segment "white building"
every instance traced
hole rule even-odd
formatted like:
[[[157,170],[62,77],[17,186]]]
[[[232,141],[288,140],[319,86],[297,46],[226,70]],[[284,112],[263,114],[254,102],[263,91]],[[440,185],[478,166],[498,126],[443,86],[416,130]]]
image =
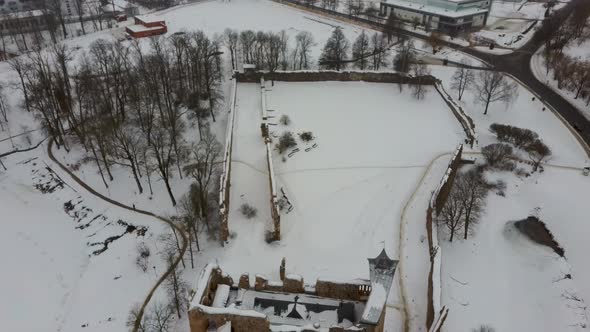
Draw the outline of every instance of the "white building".
[[[424,26],[428,30],[438,30],[446,33],[453,34],[464,31],[480,28],[486,24],[491,6],[491,0],[382,0],[380,7],[380,15],[387,16],[393,14],[403,20],[416,23]]]

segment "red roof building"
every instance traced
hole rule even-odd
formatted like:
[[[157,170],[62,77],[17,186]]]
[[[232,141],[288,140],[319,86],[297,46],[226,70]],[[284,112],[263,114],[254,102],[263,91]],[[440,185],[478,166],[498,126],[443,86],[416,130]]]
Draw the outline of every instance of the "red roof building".
[[[126,32],[131,36],[135,38],[149,37],[163,34],[167,32],[167,28],[165,20],[160,20],[154,17],[146,16],[135,16],[134,18],[135,24],[130,26],[126,27]]]

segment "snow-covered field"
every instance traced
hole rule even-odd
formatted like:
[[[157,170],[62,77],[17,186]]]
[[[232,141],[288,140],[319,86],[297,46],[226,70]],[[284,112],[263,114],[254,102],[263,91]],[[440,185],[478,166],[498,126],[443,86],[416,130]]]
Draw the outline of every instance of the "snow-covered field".
[[[304,143],[297,137],[299,151],[289,156],[291,148],[281,156],[275,149],[273,156],[279,194],[283,191],[293,205],[292,212],[282,214],[282,239],[279,247],[263,254],[274,258],[260,260],[251,267],[251,271],[275,274],[281,257],[286,257],[290,269],[312,280],[318,278],[368,277],[365,258],[374,256],[383,246],[393,258],[397,255],[399,210],[421,172],[435,154],[452,151],[461,140],[463,134],[460,126],[436,92],[432,89],[424,101],[417,101],[405,92],[400,94],[397,85],[387,84],[328,82],[298,83],[275,82],[268,92],[267,103],[277,125],[270,126],[271,136],[277,136],[288,130],[297,133],[311,130],[316,138],[312,143]],[[269,219],[269,192],[264,145],[260,133],[260,84],[240,84],[238,90],[238,109],[232,172],[232,189],[230,229],[236,231],[237,237],[229,246],[238,248],[250,242],[250,250],[254,251],[253,242],[263,244],[264,223]],[[247,202],[258,208],[259,217],[248,221],[239,215],[238,208],[241,202]],[[244,272],[240,270],[246,263],[242,255],[242,265],[235,267],[222,263],[230,274]],[[288,126],[278,125],[278,120],[285,113],[293,122]],[[318,146],[306,152],[314,143]]]

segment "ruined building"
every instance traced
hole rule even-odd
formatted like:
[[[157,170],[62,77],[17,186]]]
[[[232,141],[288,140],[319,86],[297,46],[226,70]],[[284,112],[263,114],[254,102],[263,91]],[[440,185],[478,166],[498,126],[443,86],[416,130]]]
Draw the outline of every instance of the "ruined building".
[[[256,274],[254,288],[250,283],[250,276],[243,273],[237,284],[215,264],[208,264],[200,274],[196,291],[190,306],[189,317],[191,332],[219,331],[246,332],[282,330],[280,331],[316,331],[339,332],[353,331],[378,332],[383,331],[386,300],[393,282],[393,278],[398,261],[390,259],[383,250],[378,256],[369,260],[370,280],[358,279],[347,282],[318,279],[314,285],[305,284],[302,276],[285,273],[285,260],[281,265],[280,281],[270,281],[264,276]]]

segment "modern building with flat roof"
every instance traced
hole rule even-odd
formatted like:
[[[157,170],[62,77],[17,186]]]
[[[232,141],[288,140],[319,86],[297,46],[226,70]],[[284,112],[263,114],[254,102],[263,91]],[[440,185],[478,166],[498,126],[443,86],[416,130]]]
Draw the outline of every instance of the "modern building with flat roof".
[[[423,26],[428,30],[434,30],[444,32],[450,34],[456,34],[463,31],[467,31],[480,28],[486,25],[487,20],[491,6],[492,0],[382,0],[380,6],[380,14],[387,17],[392,14],[405,21],[412,22]]]

